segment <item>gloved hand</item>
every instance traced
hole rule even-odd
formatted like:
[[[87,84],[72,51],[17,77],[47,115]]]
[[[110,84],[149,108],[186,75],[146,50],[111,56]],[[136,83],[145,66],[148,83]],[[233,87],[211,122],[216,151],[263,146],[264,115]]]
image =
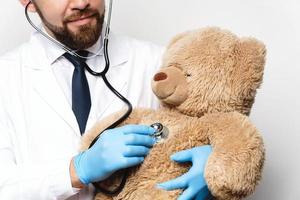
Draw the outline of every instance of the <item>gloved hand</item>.
[[[118,170],[134,166],[139,164],[143,162],[144,158],[148,153],[150,148],[155,144],[155,139],[149,135],[154,133],[156,130],[148,126],[136,125],[127,125],[125,126],[105,131],[91,148],[75,156],[74,161],[74,166],[76,173],[78,177],[82,183],[86,184],[103,180],[110,176],[113,173]]]
[[[204,172],[206,163],[208,158],[211,153],[212,149],[210,145],[204,145],[206,146],[197,147],[190,149],[178,152],[172,155],[171,159],[177,162],[192,162],[192,166],[188,172],[181,176],[167,182],[162,183],[158,184],[158,188],[167,190],[184,189],[184,192],[179,196],[178,200],[190,200],[195,198],[198,200],[205,200],[210,194],[206,182],[204,178]]]

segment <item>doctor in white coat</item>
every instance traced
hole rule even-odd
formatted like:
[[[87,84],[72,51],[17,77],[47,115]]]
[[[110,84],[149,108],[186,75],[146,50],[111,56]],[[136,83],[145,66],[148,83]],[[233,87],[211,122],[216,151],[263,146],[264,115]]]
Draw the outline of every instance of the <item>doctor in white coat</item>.
[[[105,137],[96,143],[94,149],[84,155],[78,154],[78,147],[81,136],[81,132],[72,108],[72,76],[74,69],[73,64],[63,56],[65,51],[47,40],[39,32],[34,32],[29,41],[16,49],[0,57],[0,199],[93,199],[93,189],[88,183],[98,180],[103,180],[116,170],[140,164],[153,144],[150,135],[152,130],[142,126],[122,127],[107,133]],[[104,0],[36,0],[28,9],[38,12],[44,24],[43,30],[66,45],[75,49],[85,49],[94,57],[85,61],[94,71],[101,71],[104,67],[104,61],[101,32],[104,13]],[[113,86],[135,106],[156,108],[158,103],[151,91],[150,80],[159,67],[159,63],[163,50],[153,44],[115,35],[110,33],[109,48],[111,66],[107,74],[107,78]],[[109,91],[102,79],[85,72],[90,94],[91,105],[86,125],[86,130],[103,117],[122,108],[124,104]],[[140,157],[139,161],[118,163],[124,158],[119,155],[126,157]],[[169,184],[161,187],[165,189],[176,189],[176,184]],[[28,4],[29,0],[19,0],[24,5]],[[128,149],[135,145],[139,145],[140,149]],[[82,31],[81,26],[90,28]],[[118,139],[114,137],[121,135]]]

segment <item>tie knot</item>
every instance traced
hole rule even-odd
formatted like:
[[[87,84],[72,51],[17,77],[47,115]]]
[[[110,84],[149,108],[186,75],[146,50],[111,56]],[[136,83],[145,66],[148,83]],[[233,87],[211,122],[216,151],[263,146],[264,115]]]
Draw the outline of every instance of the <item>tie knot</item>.
[[[86,61],[86,59],[89,54],[89,52],[85,50],[80,50],[76,52],[79,56],[82,56],[79,58],[85,61]]]
[[[72,55],[71,54],[67,52],[62,55],[68,60],[76,67],[82,65],[86,60],[87,55],[88,57],[89,52],[84,50],[81,50],[76,52],[80,57]]]

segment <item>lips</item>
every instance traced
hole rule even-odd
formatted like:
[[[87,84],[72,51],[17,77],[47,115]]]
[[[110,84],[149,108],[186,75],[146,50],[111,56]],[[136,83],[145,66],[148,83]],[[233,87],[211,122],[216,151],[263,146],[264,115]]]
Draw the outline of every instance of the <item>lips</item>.
[[[68,22],[75,22],[80,21],[94,17],[95,15],[93,12],[92,14],[84,15],[83,15],[78,18],[77,16],[75,19],[75,17],[71,19],[68,19],[67,23]]]

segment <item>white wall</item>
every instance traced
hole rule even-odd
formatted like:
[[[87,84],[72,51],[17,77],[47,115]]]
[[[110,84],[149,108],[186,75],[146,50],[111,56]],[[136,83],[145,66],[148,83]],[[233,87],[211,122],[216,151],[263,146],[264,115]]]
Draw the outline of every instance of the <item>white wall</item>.
[[[261,131],[265,141],[267,156],[263,180],[256,192],[250,199],[295,200],[300,199],[300,150],[299,146],[300,140],[300,123],[299,119],[300,111],[300,23],[300,1],[294,0],[208,0],[126,0],[115,2],[112,26],[115,31],[161,44],[165,44],[175,33],[208,25],[218,26],[229,29],[240,36],[254,36],[265,42],[268,50],[267,62],[265,72],[264,83],[258,93],[251,117],[253,121]],[[24,20],[23,11],[16,0],[2,2],[0,17],[0,54],[14,47],[22,41],[26,41],[31,30]]]

